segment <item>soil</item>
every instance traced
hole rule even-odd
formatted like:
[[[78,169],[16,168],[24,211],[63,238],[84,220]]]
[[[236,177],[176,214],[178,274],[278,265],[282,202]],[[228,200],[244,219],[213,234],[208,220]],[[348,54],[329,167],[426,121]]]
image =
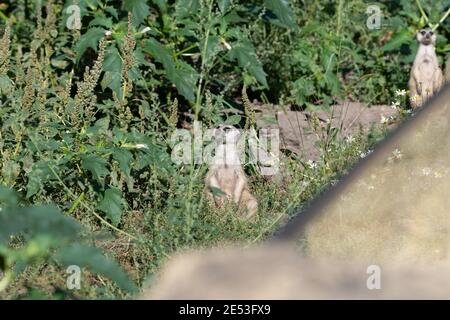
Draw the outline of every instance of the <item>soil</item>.
[[[362,103],[356,102],[347,102],[341,105],[333,105],[330,112],[322,111],[291,111],[275,105],[258,104],[254,102],[253,104],[256,112],[257,124],[259,128],[278,128],[280,131],[280,139],[281,149],[287,150],[294,153],[299,156],[304,160],[317,160],[320,156],[320,151],[317,142],[325,130],[313,131],[312,120],[315,115],[318,118],[320,127],[325,129],[331,120],[331,127],[339,129],[338,136],[342,139],[357,134],[362,131],[367,132],[373,124],[379,124],[383,121],[383,117],[387,119],[395,115],[397,111],[386,105],[378,105],[368,106]]]

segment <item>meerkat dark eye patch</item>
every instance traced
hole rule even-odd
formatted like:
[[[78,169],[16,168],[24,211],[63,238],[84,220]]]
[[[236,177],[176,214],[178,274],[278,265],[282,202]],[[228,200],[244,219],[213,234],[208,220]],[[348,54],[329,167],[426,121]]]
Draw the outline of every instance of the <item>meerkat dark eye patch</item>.
[[[420,35],[425,35],[426,33],[427,32],[423,30],[419,32],[422,34]]]
[[[429,32],[430,36],[433,36],[435,34],[433,33],[435,32],[431,31]]]

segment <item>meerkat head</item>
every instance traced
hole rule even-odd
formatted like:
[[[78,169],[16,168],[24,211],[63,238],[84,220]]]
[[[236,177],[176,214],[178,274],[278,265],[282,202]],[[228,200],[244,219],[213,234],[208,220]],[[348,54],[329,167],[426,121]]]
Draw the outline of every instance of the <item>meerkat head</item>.
[[[220,125],[216,130],[215,135],[216,139],[217,139],[226,143],[233,143],[231,144],[237,143],[240,138],[241,134],[241,133],[238,129],[233,126],[229,125]]]
[[[416,34],[416,38],[419,43],[425,45],[435,45],[436,41],[436,34],[430,29],[426,28],[421,30]]]

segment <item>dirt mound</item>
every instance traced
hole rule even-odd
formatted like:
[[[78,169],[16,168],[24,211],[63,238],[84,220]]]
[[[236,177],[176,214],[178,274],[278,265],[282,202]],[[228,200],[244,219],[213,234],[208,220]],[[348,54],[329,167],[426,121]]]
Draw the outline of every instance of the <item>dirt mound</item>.
[[[321,154],[317,144],[319,138],[312,129],[311,118],[314,112],[323,128],[330,122],[332,127],[339,129],[339,137],[344,138],[369,129],[372,124],[380,124],[383,120],[395,115],[397,111],[388,106],[382,105],[377,105],[369,107],[362,103],[352,102],[348,102],[341,105],[333,105],[330,112],[320,111],[310,112],[306,112],[282,110],[278,106],[264,105],[256,105],[256,109],[259,110],[257,123],[259,127],[280,128],[281,143],[281,147],[297,154],[306,160],[317,160]]]

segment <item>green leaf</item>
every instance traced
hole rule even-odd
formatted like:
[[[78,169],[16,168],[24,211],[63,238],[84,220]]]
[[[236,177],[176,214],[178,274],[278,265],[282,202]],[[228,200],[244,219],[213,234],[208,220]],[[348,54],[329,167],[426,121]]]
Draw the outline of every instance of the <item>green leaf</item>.
[[[413,41],[413,37],[409,30],[407,29],[401,29],[400,31],[393,35],[392,39],[382,47],[383,52],[384,51],[390,51],[395,50],[399,48],[404,44],[410,43]]]
[[[27,175],[28,180],[26,188],[27,191],[26,196],[27,199],[38,193],[44,186],[44,184],[52,178],[52,174],[48,166],[48,162],[44,160],[41,160],[35,163],[34,162],[32,169]]]
[[[97,51],[98,44],[100,40],[104,37],[105,33],[105,30],[101,28],[90,28],[86,33],[82,35],[77,43],[75,48],[76,54],[76,61],[78,62],[88,48],[91,48]]]
[[[43,206],[37,206],[21,208],[11,207],[3,208],[0,215],[0,243],[12,235],[21,235],[27,238],[32,238],[39,234],[46,234],[56,238],[75,239],[82,228],[80,224],[73,218],[63,215],[57,207],[53,205],[47,205]]]
[[[0,74],[0,94],[5,94],[5,95],[10,92],[11,87],[12,89],[13,84],[12,80],[6,75],[2,74],[1,76]]]
[[[206,56],[201,58],[205,60],[206,61],[210,61],[217,52],[216,48],[218,47],[219,43],[220,40],[218,36],[211,36],[209,37],[208,38],[208,42],[206,48]],[[202,49],[204,46],[205,40],[202,40],[200,46]]]
[[[194,94],[196,86],[195,87],[198,76],[197,72],[191,67],[186,63],[181,61],[177,64],[182,68],[173,69],[171,68],[166,70],[166,75],[168,79],[172,81],[175,85],[180,94],[184,96],[188,100],[192,102],[196,99]]]
[[[195,101],[195,85],[198,78],[197,72],[188,64],[182,61],[175,62],[170,51],[155,39],[151,37],[146,43],[144,49],[145,51],[150,53],[155,59],[163,65],[166,76],[176,87],[180,94],[190,101]]]
[[[95,122],[95,124],[91,127],[86,130],[87,135],[90,136],[94,136],[92,135],[98,136],[102,134],[107,134],[109,126],[110,120],[108,116],[104,116],[106,117],[101,118]]]
[[[154,3],[158,6],[162,13],[165,13],[167,10],[167,5],[166,0],[153,0]]]
[[[266,74],[264,71],[261,63],[256,55],[255,50],[252,44],[248,41],[244,41],[244,42],[238,45],[233,47],[229,52],[229,57],[232,59],[237,59],[240,67],[249,71],[256,79],[260,83],[265,86],[267,86]]]
[[[124,9],[128,11],[131,11],[133,16],[133,24],[136,26],[140,25],[149,15],[150,13],[149,7],[146,2],[148,1],[144,0],[126,0],[122,3],[124,3]]]
[[[112,155],[114,160],[118,161],[120,169],[128,176],[130,176],[131,166],[131,161],[133,160],[133,156],[131,152],[129,150],[122,148],[114,148],[113,154]]]
[[[118,13],[116,9],[112,6],[107,6],[105,9],[105,11],[109,13],[116,19],[118,19]]]
[[[231,0],[218,0],[218,4],[219,8],[223,15],[227,10],[228,8],[231,3]]]
[[[99,183],[103,185],[104,181],[103,180],[104,177],[109,174],[109,172],[107,168],[107,161],[104,159],[95,155],[81,155],[82,163],[82,167],[87,170],[90,171],[94,179],[98,181]]]
[[[214,196],[223,197],[221,196],[226,196],[226,193],[219,188],[215,187],[211,187],[211,191]]]
[[[297,28],[297,26],[295,20],[295,16],[289,5],[289,1],[285,0],[264,0],[264,3],[267,8],[274,13],[281,24],[287,27],[293,28]]]
[[[11,160],[8,160],[4,162],[2,167],[1,172],[2,177],[6,180],[7,184],[13,184],[17,177],[19,176],[21,169],[19,164]]]
[[[115,261],[105,257],[100,249],[79,244],[74,244],[69,246],[62,248],[55,254],[54,259],[66,266],[72,265],[76,265],[80,267],[84,267],[96,273],[98,273],[107,277],[113,281],[123,290],[136,293],[137,289],[135,285],[128,276]]]
[[[150,38],[145,42],[144,51],[149,52],[158,62],[162,63],[165,69],[175,68],[175,63],[172,57],[172,55],[170,51],[163,45],[155,39],[154,38]]]
[[[183,18],[191,15],[197,13],[200,8],[200,1],[198,0],[177,0],[175,6],[175,15],[177,19],[181,19]]]
[[[103,14],[96,14],[95,18],[89,23],[89,27],[96,26],[100,26],[104,27],[108,29],[111,29],[113,24],[112,19],[110,18],[105,17]]]
[[[241,116],[239,115],[233,115],[229,117],[228,117],[225,122],[225,124],[231,125],[235,125],[239,124],[241,120]]]
[[[121,217],[124,207],[124,201],[122,197],[122,194],[120,190],[116,188],[110,188],[105,191],[104,197],[98,205],[98,209],[104,212],[111,221],[113,225],[117,226],[121,222]]]
[[[13,206],[17,204],[18,202],[18,197],[16,192],[8,187],[1,185],[0,186],[0,203],[9,206]]]

